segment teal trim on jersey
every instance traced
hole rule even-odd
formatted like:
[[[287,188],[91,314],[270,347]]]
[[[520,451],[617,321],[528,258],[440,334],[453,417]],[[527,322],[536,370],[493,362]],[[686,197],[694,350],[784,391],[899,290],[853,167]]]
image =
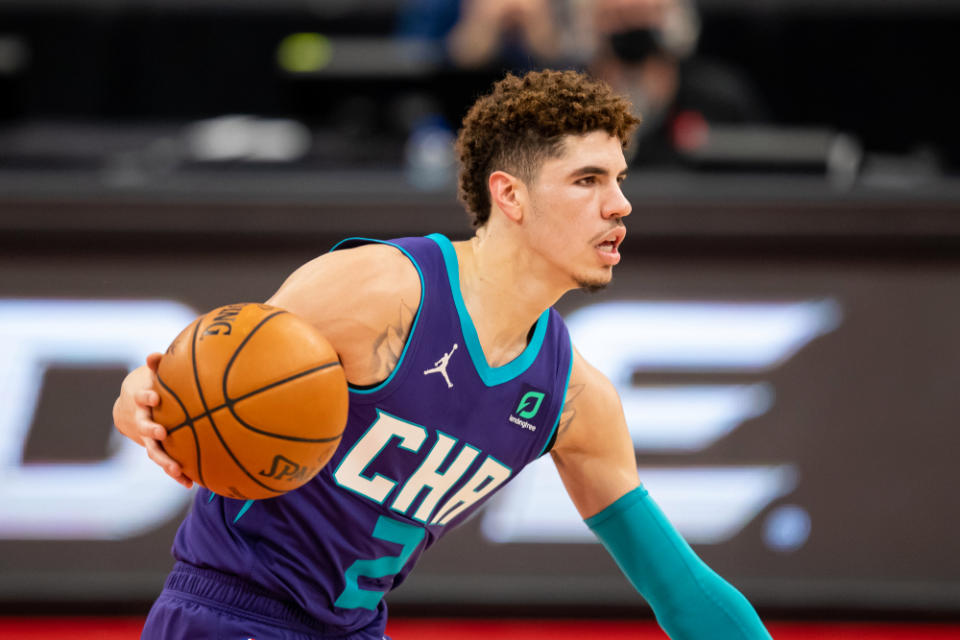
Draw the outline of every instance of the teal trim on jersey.
[[[233,522],[235,525],[240,519],[250,508],[253,504],[254,500],[248,498],[234,519]]]
[[[660,625],[670,638],[677,640],[690,640],[708,638],[715,640],[770,640],[770,636],[748,600],[735,588],[714,572],[697,556],[672,525],[643,487],[639,486],[626,494],[597,514],[584,521],[598,537],[635,588],[650,604]]]
[[[432,525],[446,526],[446,523],[442,521],[448,518],[452,512],[458,509],[466,501],[460,500],[455,505],[448,504],[453,498],[453,496],[447,498],[447,501],[439,507],[430,523]],[[475,471],[473,476],[454,495],[456,495],[477,476],[484,465],[491,460],[502,468],[507,470],[507,477],[496,486],[501,486],[508,482],[514,476],[513,469],[494,456],[488,454]],[[476,494],[479,493],[495,480],[495,476],[488,474],[470,493]],[[468,509],[476,504],[477,500],[472,500],[467,507]],[[489,497],[489,491],[485,496]]]
[[[507,482],[513,475],[513,468],[506,464],[502,461],[498,459],[494,456],[488,454],[487,458],[492,460],[503,468],[509,472],[507,479],[503,482]],[[478,487],[478,490],[486,486],[486,483],[484,483]]]
[[[438,500],[437,504],[431,512],[426,520],[421,520],[415,517],[413,518],[425,524],[437,524],[433,521],[439,513],[446,505],[445,499],[449,499],[449,495],[451,491],[467,474],[474,465],[478,458],[483,452],[478,448],[473,446],[464,441],[464,446],[451,463],[457,459],[462,454],[465,449],[475,450],[476,454],[471,462],[453,484],[449,490]],[[483,461],[481,459],[481,466]]]
[[[572,373],[574,358],[574,354],[572,342],[572,337],[568,336],[570,343],[570,364],[566,378],[562,398],[560,409],[558,412],[557,417],[544,445],[544,446],[538,457],[542,456],[547,452],[547,448],[552,442],[565,406],[566,398]]]
[[[460,450],[456,452],[456,446],[459,440],[455,437],[438,429],[434,431],[438,434],[438,443],[440,435],[452,439],[453,443],[449,452],[441,462],[438,468],[438,474],[440,468],[444,467],[448,470],[466,449],[470,449],[476,452],[476,454],[471,461],[451,484],[447,491],[437,500],[437,504],[425,520],[415,516],[423,502],[436,487],[429,485],[425,485],[411,501],[409,506],[403,510],[397,508],[392,504],[390,508],[398,513],[402,515],[413,509],[413,515],[409,516],[413,519],[424,524],[428,524],[435,511],[443,506],[442,501],[443,497],[459,482],[468,471],[482,451],[466,442]],[[408,479],[415,477],[426,462],[429,457],[429,452]],[[416,502],[429,486],[429,489],[423,497],[419,504]],[[399,492],[394,499],[394,504],[399,496]]]
[[[389,384],[401,367],[417,326],[425,295],[423,274],[419,265],[407,250],[392,242],[362,237],[350,237],[340,241],[331,248],[330,252],[334,251],[343,244],[352,241],[361,241],[369,243],[376,243],[391,246],[401,251],[411,262],[417,270],[420,281],[421,291],[420,302],[410,330],[399,358],[388,378],[371,388],[359,388],[348,384],[349,392],[363,395],[375,393],[379,391]]]
[[[394,439],[400,440],[397,446],[411,452],[416,453],[429,436],[429,432],[424,426],[396,416],[376,407],[376,418],[358,439],[354,443],[340,462],[333,474],[333,478],[338,486],[360,496],[379,504],[383,504],[397,486],[399,481],[375,472],[373,477],[364,476],[363,473],[366,469]],[[395,433],[391,435],[370,459],[358,474],[361,479],[369,481],[374,481],[380,477],[392,483],[391,489],[387,492],[382,500],[377,500],[373,497],[342,483],[338,477],[341,467],[350,457],[354,450],[364,439],[367,435],[380,421],[383,414],[398,421],[406,423],[423,431],[425,435],[419,446],[412,448],[404,445],[404,439]]]
[[[216,494],[215,493],[211,491],[210,494],[210,495],[207,501],[208,505],[216,496]]]
[[[370,578],[381,578],[397,574],[401,571],[410,557],[425,537],[426,530],[421,527],[396,520],[381,515],[377,520],[373,534],[374,538],[401,545],[402,549],[398,556],[387,556],[369,560],[357,560],[345,571],[346,586],[335,602],[335,606],[350,609],[362,608],[374,611],[386,592],[362,589],[357,582],[360,575]]]
[[[393,501],[390,507],[390,509],[398,513],[403,514],[411,509],[417,501],[417,499],[422,492],[423,494],[423,487],[413,499],[412,499],[409,506],[403,510],[396,508],[395,504],[400,494],[398,492]],[[456,445],[459,440],[451,435],[436,429],[437,435],[437,442],[432,446],[436,447],[441,435],[452,440],[453,442],[448,456],[453,452],[456,447]],[[407,479],[409,482],[409,479],[415,476],[427,461],[429,457],[429,451],[428,453],[419,464],[413,474],[410,474]],[[446,460],[446,456],[440,463],[441,468]],[[432,490],[434,487],[427,485],[424,488],[428,487]],[[423,522],[428,522],[416,518],[416,520]]]
[[[437,243],[442,252],[453,298],[460,321],[462,331],[468,352],[481,379],[486,386],[490,387],[510,381],[525,372],[535,360],[543,343],[549,319],[549,309],[545,310],[538,319],[531,341],[520,355],[508,364],[498,367],[491,367],[488,363],[482,349],[475,326],[467,310],[461,294],[458,262],[455,249],[449,239],[441,234],[436,233],[426,236]]]

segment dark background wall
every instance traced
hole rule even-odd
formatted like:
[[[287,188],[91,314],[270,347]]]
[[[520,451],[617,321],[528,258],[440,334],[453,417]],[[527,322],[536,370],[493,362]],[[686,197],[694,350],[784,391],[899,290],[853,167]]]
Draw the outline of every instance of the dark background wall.
[[[620,391],[724,385],[754,390],[760,399],[713,441],[684,450],[637,444],[639,472],[704,558],[763,609],[788,613],[955,615],[960,611],[960,570],[954,553],[960,522],[951,492],[958,479],[955,465],[960,299],[960,193],[955,176],[958,148],[952,48],[960,13],[955,3],[732,3],[704,2],[701,55],[735,65],[759,89],[777,128],[847,132],[865,152],[852,179],[835,180],[825,158],[785,165],[696,164],[636,169],[625,187],[634,209],[615,284],[600,295],[571,294],[557,306],[565,316],[631,302],[637,330],[623,334],[625,350],[645,337],[658,304],[702,305],[698,326],[707,332],[718,309],[739,309],[748,336],[759,332],[762,308],[821,312],[819,329],[778,360],[755,366],[632,367]],[[26,408],[18,414],[0,412],[0,503],[13,504],[20,472],[52,473],[55,488],[42,498],[67,513],[83,464],[103,470],[125,450],[111,437],[110,408],[130,358],[143,358],[133,345],[112,361],[84,355],[84,332],[141,333],[158,350],[177,332],[152,326],[130,331],[131,305],[172,302],[170,321],[233,301],[266,299],[293,268],[349,235],[385,237],[441,231],[456,239],[471,233],[449,178],[427,188],[411,179],[406,153],[410,97],[435,99],[451,123],[501,69],[461,72],[430,66],[412,74],[289,75],[275,65],[278,42],[291,33],[316,31],[334,37],[392,37],[395,4],[230,3],[7,2],[0,3],[0,58],[20,46],[21,63],[0,73],[0,350],[0,403]],[[524,522],[515,505],[563,514],[564,496],[518,482],[515,490],[439,544],[389,602],[400,609],[607,612],[636,613],[635,597],[597,544],[552,537],[565,526],[503,539],[502,522]],[[92,533],[66,523],[41,531],[29,509],[4,511],[0,524],[0,610],[140,610],[156,595],[171,561],[167,552],[186,497],[172,494],[162,515],[139,531]],[[289,162],[201,161],[187,153],[190,127],[203,119],[238,113],[297,121],[311,132],[309,152]],[[100,505],[106,522],[121,523],[164,482],[162,476]],[[769,470],[765,480],[726,493],[700,475],[719,470]],[[23,354],[45,341],[13,320],[25,309],[63,339],[34,361]],[[760,492],[725,533],[708,542],[697,526],[728,517],[753,492]],[[76,330],[84,303],[97,303],[98,321]],[[520,476],[550,488],[549,469]]]

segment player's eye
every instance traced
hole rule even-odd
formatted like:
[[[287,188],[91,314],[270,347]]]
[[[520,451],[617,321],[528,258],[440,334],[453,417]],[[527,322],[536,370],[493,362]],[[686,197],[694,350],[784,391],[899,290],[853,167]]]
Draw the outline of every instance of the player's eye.
[[[577,180],[575,184],[586,186],[594,184],[597,182],[596,176],[586,176]]]

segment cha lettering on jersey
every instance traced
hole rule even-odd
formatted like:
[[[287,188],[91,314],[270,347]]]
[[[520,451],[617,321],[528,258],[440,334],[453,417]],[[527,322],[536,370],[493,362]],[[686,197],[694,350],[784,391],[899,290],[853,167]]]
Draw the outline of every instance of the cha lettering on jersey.
[[[437,429],[436,441],[424,457],[421,450],[429,434],[425,427],[402,419],[378,409],[376,419],[345,456],[333,474],[336,482],[341,486],[379,504],[384,504],[390,496],[390,509],[427,525],[445,525],[511,478],[512,469],[489,455],[482,456],[481,450],[466,443],[452,456],[459,440]],[[421,455],[421,462],[414,472],[404,480],[390,478],[378,473],[369,474],[366,469],[389,446]],[[470,476],[466,475],[477,459],[482,460]],[[413,508],[417,499],[426,490],[426,494],[417,507]]]

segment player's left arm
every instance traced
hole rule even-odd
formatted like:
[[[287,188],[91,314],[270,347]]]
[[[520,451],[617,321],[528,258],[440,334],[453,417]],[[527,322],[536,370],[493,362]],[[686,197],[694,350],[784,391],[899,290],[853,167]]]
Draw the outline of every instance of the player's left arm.
[[[551,453],[566,489],[582,517],[608,550],[631,583],[650,604],[661,626],[673,640],[750,640],[771,638],[754,610],[742,594],[703,563],[670,523],[639,481],[634,450],[618,395],[612,384],[575,351],[573,368],[555,445]]]

